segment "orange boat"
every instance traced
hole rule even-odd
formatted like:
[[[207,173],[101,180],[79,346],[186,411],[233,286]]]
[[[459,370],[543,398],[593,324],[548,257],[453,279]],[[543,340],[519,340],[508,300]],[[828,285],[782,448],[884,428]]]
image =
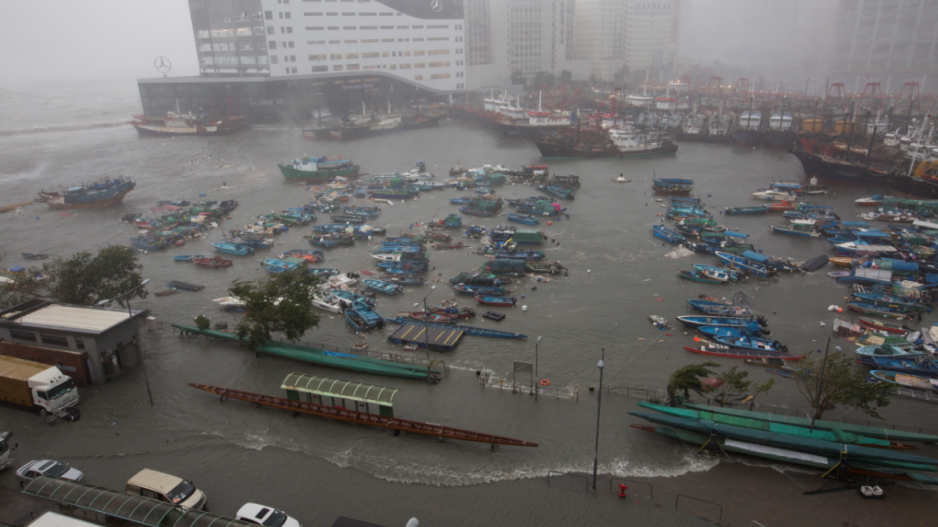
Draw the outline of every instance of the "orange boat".
[[[796,207],[792,203],[786,200],[768,205],[769,212],[777,212],[794,211]]]

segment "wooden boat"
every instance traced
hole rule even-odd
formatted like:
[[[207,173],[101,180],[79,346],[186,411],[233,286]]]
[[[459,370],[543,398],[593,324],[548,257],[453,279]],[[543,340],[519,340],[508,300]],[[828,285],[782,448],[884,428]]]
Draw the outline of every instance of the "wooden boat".
[[[399,314],[399,317],[416,321],[426,321],[444,324],[456,324],[456,319],[452,316],[435,313],[429,313],[422,311],[413,311],[415,312],[410,312]]]
[[[865,302],[847,302],[848,310],[870,315],[875,315],[900,319],[905,318],[912,312],[909,309],[898,306],[881,305]]]
[[[215,268],[213,269],[232,267],[233,261],[228,259],[224,259],[219,256],[216,256],[212,258],[193,258],[191,262],[200,267]]]
[[[712,278],[699,271],[693,271],[679,270],[677,274],[678,277],[683,279],[701,283],[715,284],[719,285],[724,284],[727,280],[720,280]]]
[[[336,240],[329,238],[325,236],[313,236],[309,238],[310,244],[316,246],[327,248],[337,247],[339,244]]]
[[[496,321],[500,321],[507,317],[504,314],[492,311],[487,311],[482,313],[482,317],[492,320]]]
[[[167,283],[166,286],[171,289],[176,289],[188,291],[193,292],[197,292],[203,290],[205,286],[199,285],[191,284],[184,282],[174,280]]]
[[[492,253],[493,257],[501,259],[511,259],[531,261],[540,261],[546,256],[544,252],[540,251],[496,251]]]
[[[796,356],[779,353],[750,350],[735,348],[719,345],[703,345],[698,348],[687,346],[682,347],[687,351],[700,354],[728,358],[742,359],[763,358],[777,358],[786,361],[792,361],[804,359],[803,355]]]
[[[452,439],[496,445],[538,447],[537,443],[489,434],[486,434],[434,424],[406,420],[350,410],[344,407],[319,405],[313,403],[268,396],[249,392],[218,387],[191,382],[188,386],[221,396],[266,406],[277,408],[373,427],[440,438]]]
[[[934,379],[930,378],[884,370],[873,370],[868,373],[877,379],[909,388],[924,390],[938,391],[938,379]]]
[[[21,253],[21,255],[24,259],[33,260],[44,260],[49,258],[49,254],[35,253]]]
[[[202,255],[178,255],[174,257],[174,261],[181,262],[186,262],[190,263],[198,259],[202,259],[205,257]]]
[[[392,275],[408,277],[421,277],[425,272],[425,270],[419,269],[388,268],[383,268],[382,271],[387,274]]]
[[[657,224],[653,226],[652,232],[654,236],[676,245],[686,241],[685,237],[661,225]]]
[[[370,279],[366,279],[361,282],[369,289],[387,295],[394,295],[403,292],[403,289],[401,285],[386,281]]]
[[[745,328],[752,332],[761,329],[763,334],[769,334],[768,330],[761,321],[741,319],[742,318],[729,318],[702,316],[679,316],[675,318],[685,326],[696,329],[704,326],[738,328]]]
[[[494,295],[504,295],[510,292],[508,289],[502,286],[479,286],[462,284],[458,284],[453,287],[460,294],[474,296],[477,294]]]
[[[769,208],[765,206],[759,206],[757,207],[727,207],[724,212],[728,215],[750,215],[763,214],[769,212]]]
[[[457,242],[441,243],[436,243],[432,244],[432,247],[438,250],[456,250],[471,247],[468,245],[461,241]]]
[[[770,212],[779,212],[792,211],[796,209],[796,206],[789,201],[784,200],[779,202],[769,204],[768,208]]]
[[[513,297],[494,296],[488,295],[476,294],[475,297],[476,301],[483,305],[487,305],[503,307],[514,307],[517,301],[517,299]]]
[[[507,215],[507,220],[528,225],[538,225],[541,221],[532,215],[527,214],[509,213]]]
[[[828,260],[834,265],[840,267],[862,267],[865,263],[874,261],[872,258],[864,258],[842,257],[832,257]]]
[[[443,315],[457,319],[467,319],[475,316],[475,311],[470,307],[458,307],[436,306],[429,306],[429,312],[431,313]]]
[[[857,199],[855,203],[860,206],[878,206],[882,204],[883,200],[883,195],[875,195],[870,197]]]
[[[693,188],[693,180],[688,179],[668,178],[654,178],[652,188],[656,193],[673,194],[689,194]]]
[[[224,253],[229,254],[244,256],[255,253],[252,247],[246,245],[235,243],[216,242],[211,244],[217,250]]]
[[[888,323],[886,322],[864,317],[858,317],[860,324],[868,328],[895,334],[904,334],[908,331],[905,327]]]

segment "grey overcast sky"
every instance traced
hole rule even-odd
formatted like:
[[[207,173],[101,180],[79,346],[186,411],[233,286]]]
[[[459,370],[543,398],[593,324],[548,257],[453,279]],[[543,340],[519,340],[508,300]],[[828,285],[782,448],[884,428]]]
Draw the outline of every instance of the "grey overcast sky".
[[[18,84],[22,82],[96,78],[132,79],[159,75],[153,67],[154,58],[161,55],[168,57],[174,65],[170,76],[198,74],[198,70],[187,0],[0,0],[0,67],[4,84]]]

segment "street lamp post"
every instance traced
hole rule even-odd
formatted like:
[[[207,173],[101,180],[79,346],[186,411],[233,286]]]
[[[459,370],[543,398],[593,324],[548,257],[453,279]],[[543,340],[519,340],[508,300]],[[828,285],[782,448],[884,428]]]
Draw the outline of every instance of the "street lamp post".
[[[538,336],[536,341],[535,356],[535,400],[538,400],[539,383],[540,381],[538,375],[538,345],[542,338],[542,336]]]
[[[429,384],[433,382],[430,370],[430,359],[429,336],[429,314],[427,304],[427,299],[432,292],[432,291],[436,289],[436,285],[432,285],[429,293],[423,297],[422,301],[424,309],[425,335],[425,345],[427,352],[427,380]],[[420,303],[418,302],[413,305],[414,308],[418,307]]]
[[[820,399],[824,381],[826,366],[831,340],[831,337],[828,333],[824,357],[822,365],[821,375],[818,384],[818,388],[816,394],[814,411],[812,415],[810,427],[812,431],[820,409]],[[827,326],[822,320],[819,325],[823,328]],[[842,351],[840,346],[835,346],[835,350],[839,352]]]
[[[97,305],[100,306],[106,305],[114,300],[126,297],[127,309],[131,322],[134,338],[135,347],[138,355],[145,380],[145,383],[150,404],[154,405],[151,389],[149,383],[144,360],[139,343],[139,336],[136,321],[132,313],[129,295],[138,289],[146,285],[151,281],[145,278],[139,285],[124,293],[116,296],[114,298],[100,301]]]
[[[600,379],[598,397],[598,405],[597,416],[596,435],[594,455],[593,478],[593,490],[595,490],[597,481],[598,457],[599,433],[601,409],[602,384],[604,364],[604,348],[602,348],[602,355],[600,360],[597,365],[600,371]]]

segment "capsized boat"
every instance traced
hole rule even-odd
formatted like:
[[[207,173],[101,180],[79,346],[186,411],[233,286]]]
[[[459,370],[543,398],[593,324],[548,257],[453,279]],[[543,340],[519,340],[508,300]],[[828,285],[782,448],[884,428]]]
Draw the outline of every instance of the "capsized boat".
[[[113,179],[107,178],[97,181],[59,190],[40,191],[38,201],[46,203],[53,209],[75,209],[102,208],[114,205],[121,202],[125,196],[135,188],[135,184],[133,180],[118,177]]]
[[[652,232],[654,236],[676,245],[686,241],[685,237],[661,225],[657,224],[653,226]]]
[[[869,373],[879,380],[899,385],[904,387],[922,390],[938,391],[938,379],[928,378],[914,375],[906,374],[883,370],[872,370]]]
[[[505,307],[514,307],[517,301],[517,299],[513,297],[508,297],[477,294],[475,296],[476,301],[483,305],[487,305]]]
[[[477,294],[500,296],[507,295],[510,291],[506,288],[502,286],[486,286],[476,285],[458,284],[453,287],[460,294],[474,296]]]

